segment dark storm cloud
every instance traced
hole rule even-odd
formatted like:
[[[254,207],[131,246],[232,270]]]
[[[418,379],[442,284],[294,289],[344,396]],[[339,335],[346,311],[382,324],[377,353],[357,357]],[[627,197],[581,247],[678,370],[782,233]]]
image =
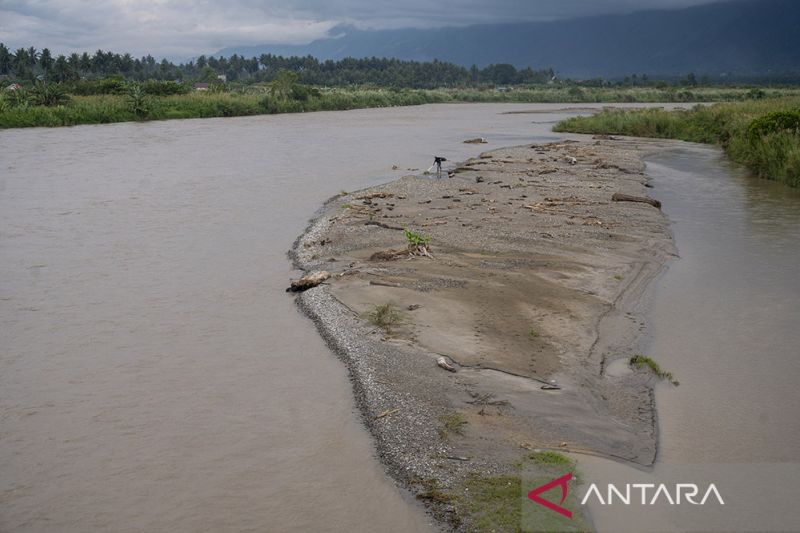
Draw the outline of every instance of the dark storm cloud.
[[[102,49],[175,56],[190,56],[231,45],[271,43],[301,44],[328,35],[329,30],[339,24],[350,24],[363,28],[431,27],[499,22],[547,20],[605,13],[620,13],[653,8],[677,8],[713,2],[709,0],[409,0],[113,0],[99,2],[80,0],[0,0],[0,40],[11,47],[26,46],[49,47],[60,52]]]

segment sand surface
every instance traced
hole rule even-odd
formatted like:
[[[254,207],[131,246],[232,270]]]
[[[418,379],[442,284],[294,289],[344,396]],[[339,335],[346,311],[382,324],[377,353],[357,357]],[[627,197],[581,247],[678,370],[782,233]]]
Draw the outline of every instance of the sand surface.
[[[303,270],[327,270],[334,275],[327,283],[302,294],[298,300],[333,348],[349,366],[364,419],[376,437],[378,448],[394,477],[413,487],[422,480],[437,479],[445,488],[471,472],[503,472],[527,449],[548,448],[597,454],[649,466],[655,460],[657,439],[651,376],[644,372],[605,372],[611,362],[633,356],[642,322],[635,307],[644,289],[674,252],[668,221],[659,209],[647,204],[611,201],[613,193],[650,196],[639,143],[630,140],[600,138],[499,149],[466,162],[442,176],[407,176],[394,182],[334,198],[298,241],[292,255]],[[405,253],[386,258],[386,250],[403,251],[407,245],[404,228],[426,235],[431,256]],[[380,329],[365,318],[376,306],[390,303],[401,316],[398,322]],[[454,415],[465,421],[460,435],[445,428]],[[449,373],[436,364],[445,355],[458,371]],[[541,388],[554,380],[560,390]]]

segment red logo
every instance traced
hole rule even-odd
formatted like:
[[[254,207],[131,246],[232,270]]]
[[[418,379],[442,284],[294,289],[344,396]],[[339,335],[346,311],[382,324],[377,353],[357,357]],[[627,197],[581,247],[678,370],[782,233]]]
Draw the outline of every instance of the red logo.
[[[528,498],[535,502],[568,518],[572,519],[572,512],[565,508],[561,507],[568,495],[568,487],[567,482],[572,479],[572,472],[565,475],[534,489],[528,493]],[[549,490],[560,485],[562,495],[559,504],[557,505],[539,496],[540,494]]]

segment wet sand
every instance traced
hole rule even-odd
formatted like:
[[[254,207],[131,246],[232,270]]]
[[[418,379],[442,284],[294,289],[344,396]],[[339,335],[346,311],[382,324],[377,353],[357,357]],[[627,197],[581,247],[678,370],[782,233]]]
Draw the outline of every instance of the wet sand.
[[[526,449],[545,448],[590,453],[648,466],[655,461],[657,434],[651,376],[643,371],[610,376],[604,370],[613,361],[633,356],[642,319],[634,309],[642,292],[675,252],[666,217],[650,204],[611,201],[614,192],[647,197],[649,190],[640,148],[623,140],[599,139],[528,145],[491,151],[454,168],[447,177],[407,176],[393,182],[331,199],[292,251],[297,265],[307,271],[324,269],[334,274],[326,284],[302,293],[297,302],[317,324],[323,336],[349,367],[364,420],[376,439],[379,452],[394,477],[419,493],[434,480],[438,486],[454,490],[469,473],[489,474],[508,471]],[[402,253],[389,260],[386,251],[405,249],[405,228],[430,236],[430,256]],[[399,321],[381,329],[364,318],[377,306],[387,304],[399,313]],[[433,507],[440,519],[451,520],[449,505],[440,502]],[[460,434],[447,431],[447,420],[463,420]],[[442,355],[458,370],[450,373],[436,365]],[[546,388],[554,379],[559,389]]]

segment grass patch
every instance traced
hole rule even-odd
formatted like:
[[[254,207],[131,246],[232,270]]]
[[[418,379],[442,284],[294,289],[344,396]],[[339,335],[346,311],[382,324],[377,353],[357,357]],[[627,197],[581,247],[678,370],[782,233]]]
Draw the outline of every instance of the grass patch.
[[[541,335],[540,334],[535,328],[530,328],[528,331],[528,336],[531,338],[537,338]]]
[[[489,532],[494,531],[512,532],[521,531],[522,513],[521,497],[522,487],[522,481],[520,475],[508,475],[489,477],[470,475],[464,485],[466,497],[459,511],[467,516],[473,531]]]
[[[548,465],[558,465],[574,467],[575,463],[572,459],[560,453],[551,451],[537,451],[527,455],[527,460],[528,460],[535,464]]]
[[[391,326],[401,323],[404,318],[400,310],[390,303],[377,305],[371,310],[367,312],[363,315],[370,323],[387,331]]]
[[[664,371],[657,362],[655,362],[652,358],[641,354],[633,356],[630,360],[630,365],[638,369],[647,368],[655,375],[661,379],[667,380],[674,385],[678,387],[679,383],[674,377],[672,373]]]
[[[575,472],[576,463],[567,456],[552,451],[538,451],[525,456],[517,465],[518,471],[496,476],[486,476],[475,474],[469,475],[460,488],[459,497],[450,499],[459,518],[469,526],[469,531],[480,532],[570,531],[589,531],[581,515],[577,491],[571,486],[565,506],[575,514],[571,520],[528,500],[527,492],[568,472]],[[546,494],[542,497],[558,500],[557,494],[552,495]]]
[[[442,439],[447,439],[451,435],[463,435],[464,429],[468,422],[460,412],[455,412],[449,414],[443,415],[439,418],[443,425],[439,429],[439,434]]]
[[[793,187],[800,187],[800,96],[791,96],[782,98],[768,98],[748,101],[716,104],[709,106],[698,105],[690,110],[666,111],[662,109],[630,110],[606,110],[592,116],[570,118],[556,124],[553,131],[565,131],[577,133],[614,134],[647,137],[677,139],[694,142],[720,144],[732,160],[744,165],[760,177],[779,181]]]

